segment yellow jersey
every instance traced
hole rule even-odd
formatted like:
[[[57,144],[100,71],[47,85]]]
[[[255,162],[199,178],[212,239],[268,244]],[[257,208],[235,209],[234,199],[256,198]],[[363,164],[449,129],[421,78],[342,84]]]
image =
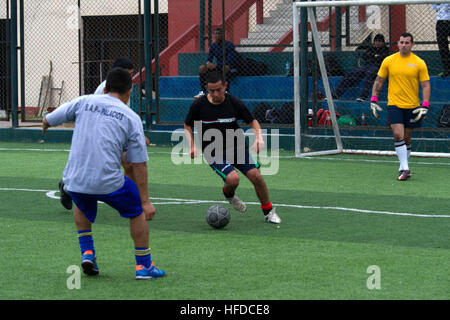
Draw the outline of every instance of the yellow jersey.
[[[388,78],[388,105],[394,105],[400,108],[415,108],[420,105],[419,92],[419,82],[422,82],[430,80],[426,64],[423,60],[411,52],[408,57],[402,57],[399,52],[389,56],[384,59],[378,72],[378,76],[384,78]]]

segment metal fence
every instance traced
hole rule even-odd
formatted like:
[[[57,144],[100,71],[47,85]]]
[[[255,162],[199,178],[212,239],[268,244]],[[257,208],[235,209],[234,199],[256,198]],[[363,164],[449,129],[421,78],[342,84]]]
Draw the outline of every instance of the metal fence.
[[[9,27],[9,7],[8,2],[3,2],[0,6],[0,119],[5,120],[8,118],[9,111],[11,103],[10,102],[10,71],[9,64],[10,66],[9,55],[10,57],[9,50],[10,52],[9,35],[10,32]]]
[[[22,92],[20,105],[25,106],[26,112],[22,112],[22,120],[39,120],[45,112],[48,112],[62,103],[83,94],[91,94],[105,78],[115,59],[119,57],[129,57],[138,69],[142,64],[140,45],[142,41],[142,32],[140,15],[140,1],[117,2],[112,0],[99,2],[70,0],[62,1],[51,1],[26,1],[20,10],[24,18],[20,26],[23,30],[23,49],[24,63],[21,67],[24,71],[24,77],[20,79]]]
[[[205,65],[210,48],[217,40],[215,29],[224,29],[224,37],[235,49],[235,61],[225,61],[229,83],[228,91],[242,99],[264,126],[293,127],[292,26],[292,0],[148,0],[106,1],[68,0],[27,1],[13,0],[19,3],[18,35],[19,72],[18,87],[20,119],[24,121],[40,121],[44,113],[79,95],[93,93],[106,76],[116,58],[129,57],[135,66],[133,91],[130,106],[150,125],[146,117],[151,115],[151,124],[181,124],[194,97],[205,89],[200,80],[200,67]],[[382,33],[391,52],[395,52],[399,33],[407,30],[415,35],[416,49],[428,54],[430,75],[438,74],[442,68],[435,33],[436,12],[428,5],[418,6],[355,7],[345,8],[333,7],[316,10],[324,50],[336,53],[329,67],[335,77],[344,77],[346,73],[363,64],[362,52],[372,45],[375,34]],[[307,72],[311,79],[309,99],[317,110],[320,105],[315,103],[322,98],[314,56],[311,52]],[[1,51],[0,60],[8,66],[8,10],[9,0],[0,10],[2,17],[0,40]],[[0,77],[1,96],[0,117],[3,109],[9,117],[10,103],[8,68],[1,69]],[[347,97],[355,101],[363,83],[358,82],[346,91]],[[312,51],[310,35],[307,48]],[[443,95],[449,94],[447,89],[440,89]],[[221,62],[215,58],[214,63],[220,66]],[[145,46],[149,47],[147,59]],[[146,22],[152,28],[145,28]],[[152,72],[144,72],[151,68]]]
[[[408,31],[413,37],[413,45],[412,52],[424,60],[427,66],[432,89],[431,100],[433,106],[423,123],[423,127],[430,128],[440,128],[439,119],[442,109],[450,99],[450,93],[447,80],[443,74],[448,67],[448,60],[443,59],[437,41],[437,27],[436,12],[430,4],[411,5],[334,7],[317,7],[315,11],[321,46],[323,50],[333,98],[338,116],[343,118],[337,121],[345,127],[373,127],[388,128],[388,124],[386,114],[377,119],[371,116],[368,106],[372,91],[372,87],[378,71],[384,58],[399,51],[398,42],[401,35]],[[309,108],[311,116],[310,127],[330,126],[330,119],[325,117],[327,105],[323,83],[319,73],[314,50],[309,45],[312,83],[302,98],[309,101]],[[383,103],[387,104],[387,81],[379,97]],[[421,97],[422,93],[419,85],[419,93]],[[327,24],[328,20],[332,22]]]

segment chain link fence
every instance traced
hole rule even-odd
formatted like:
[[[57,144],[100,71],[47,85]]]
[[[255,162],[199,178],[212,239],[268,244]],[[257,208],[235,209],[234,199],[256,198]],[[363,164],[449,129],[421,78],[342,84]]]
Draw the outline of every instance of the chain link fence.
[[[9,9],[8,2],[3,2],[0,6],[0,120],[5,120],[9,119],[10,111],[11,107],[10,92],[10,63],[9,59],[10,55],[9,34],[9,22],[10,24]]]
[[[436,12],[430,4],[415,5],[333,7],[325,7],[315,8],[316,20],[333,98],[338,118],[338,123],[345,127],[374,127],[389,128],[386,111],[377,119],[371,116],[369,105],[373,84],[383,59],[399,50],[397,43],[401,35],[406,32],[412,34],[414,42],[412,52],[424,60],[427,66],[432,89],[431,100],[433,106],[423,123],[424,127],[435,128],[440,127],[439,118],[443,107],[450,99],[447,79],[440,77],[448,66],[448,59],[444,62],[437,42],[436,17]],[[310,63],[314,72],[309,71],[312,75],[312,81],[308,93],[310,116],[309,126],[317,127],[330,126],[330,121],[323,83],[318,70],[317,57],[311,47]],[[380,101],[387,105],[387,92],[388,82],[386,81],[379,97]],[[419,92],[422,97],[422,91],[419,85]],[[322,23],[331,20],[331,24]]]
[[[134,66],[134,75],[144,67],[144,12],[143,1],[133,0],[119,2],[112,0],[100,1],[67,0],[63,1],[50,0],[52,1],[25,1],[23,9],[23,17],[24,45],[23,49],[24,65],[19,67],[24,69],[24,76],[20,81],[20,85],[23,90],[19,104],[26,107],[22,119],[28,121],[39,121],[45,113],[51,111],[62,103],[81,95],[94,93],[98,85],[103,81],[117,58],[125,57],[131,60]],[[165,23],[160,36],[161,48],[167,47],[167,23]],[[160,13],[159,20],[167,19],[167,4]]]
[[[172,44],[179,49],[169,53],[172,57],[164,57],[161,76],[159,119],[160,123],[182,123],[194,98],[206,93],[206,74],[212,70],[223,71],[228,82],[227,91],[243,100],[261,123],[279,126],[293,126],[293,82],[289,74],[292,63],[292,1],[282,0],[204,0],[194,2],[183,11],[177,9],[185,5],[180,1],[169,1],[169,41],[169,48]],[[189,11],[193,19],[185,18]]]
[[[221,28],[224,39],[210,60],[219,68],[223,64],[227,65],[228,92],[242,99],[262,125],[268,127],[294,127],[292,48],[292,0],[167,0],[151,1],[151,33],[148,38],[152,61],[152,72],[145,73],[145,55],[144,0],[129,0],[120,2],[109,0],[99,2],[83,0],[46,1],[24,1],[22,25],[24,38],[20,52],[23,56],[23,63],[18,63],[23,76],[19,77],[19,106],[24,121],[40,121],[42,115],[64,102],[83,94],[91,94],[104,79],[117,57],[128,57],[134,64],[133,90],[130,106],[142,116],[151,111],[153,124],[182,124],[195,95],[206,90],[201,76],[211,50],[219,39],[216,29]],[[371,47],[376,34],[383,34],[389,53],[395,52],[399,34],[407,30],[414,34],[418,55],[426,60],[431,76],[435,76],[443,70],[436,39],[436,12],[428,5],[402,6],[338,7],[317,8],[316,12],[322,47],[326,52],[327,65],[333,90],[339,90],[340,81],[350,72],[365,65],[364,51]],[[323,101],[323,90],[309,35],[308,45],[310,53],[307,72],[310,80],[307,97],[312,107],[312,125],[319,125],[318,111],[325,108]],[[352,107],[364,88],[364,81],[352,79],[345,87],[340,100],[351,100],[351,104],[342,102],[342,114],[347,114],[351,108],[362,110],[359,105]],[[9,96],[7,68],[0,68],[1,94],[0,117],[7,108]],[[0,44],[2,50],[1,63],[7,62],[8,43],[6,26],[2,24]],[[448,99],[448,89],[444,86],[436,86],[432,91],[439,93],[440,99]],[[0,7],[1,21],[7,21],[8,8]],[[354,112],[353,116],[358,124],[363,124],[362,113]],[[223,60],[222,54],[223,46],[228,42],[231,49]],[[145,90],[145,81],[151,82],[151,94]]]

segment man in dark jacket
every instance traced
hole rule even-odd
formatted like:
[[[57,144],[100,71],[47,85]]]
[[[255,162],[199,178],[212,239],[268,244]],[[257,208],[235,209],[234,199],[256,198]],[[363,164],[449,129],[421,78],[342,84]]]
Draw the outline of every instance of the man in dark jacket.
[[[333,99],[339,99],[340,96],[351,87],[355,86],[364,78],[363,86],[358,98],[356,99],[359,103],[365,101],[368,97],[380,66],[383,60],[389,55],[389,51],[382,34],[377,34],[374,38],[374,44],[364,52],[363,57],[365,64],[363,67],[358,67],[345,74],[343,79],[332,93]]]
[[[230,76],[234,73],[237,73],[238,69],[241,64],[241,58],[234,45],[231,41],[225,40],[222,28],[217,28],[214,32],[215,41],[210,46],[206,64],[199,67],[199,76],[201,91],[194,97],[197,98],[206,94],[206,79],[208,72],[217,70],[221,72],[225,71],[226,79],[229,85]],[[225,46],[225,60],[223,57],[223,46]]]

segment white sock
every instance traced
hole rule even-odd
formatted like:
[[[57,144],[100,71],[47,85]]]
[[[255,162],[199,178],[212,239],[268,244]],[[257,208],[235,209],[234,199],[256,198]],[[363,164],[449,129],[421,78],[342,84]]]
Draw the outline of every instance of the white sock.
[[[395,142],[395,150],[397,155],[400,162],[400,166],[399,170],[409,170],[408,161],[408,153],[405,141],[403,140],[401,141]]]

